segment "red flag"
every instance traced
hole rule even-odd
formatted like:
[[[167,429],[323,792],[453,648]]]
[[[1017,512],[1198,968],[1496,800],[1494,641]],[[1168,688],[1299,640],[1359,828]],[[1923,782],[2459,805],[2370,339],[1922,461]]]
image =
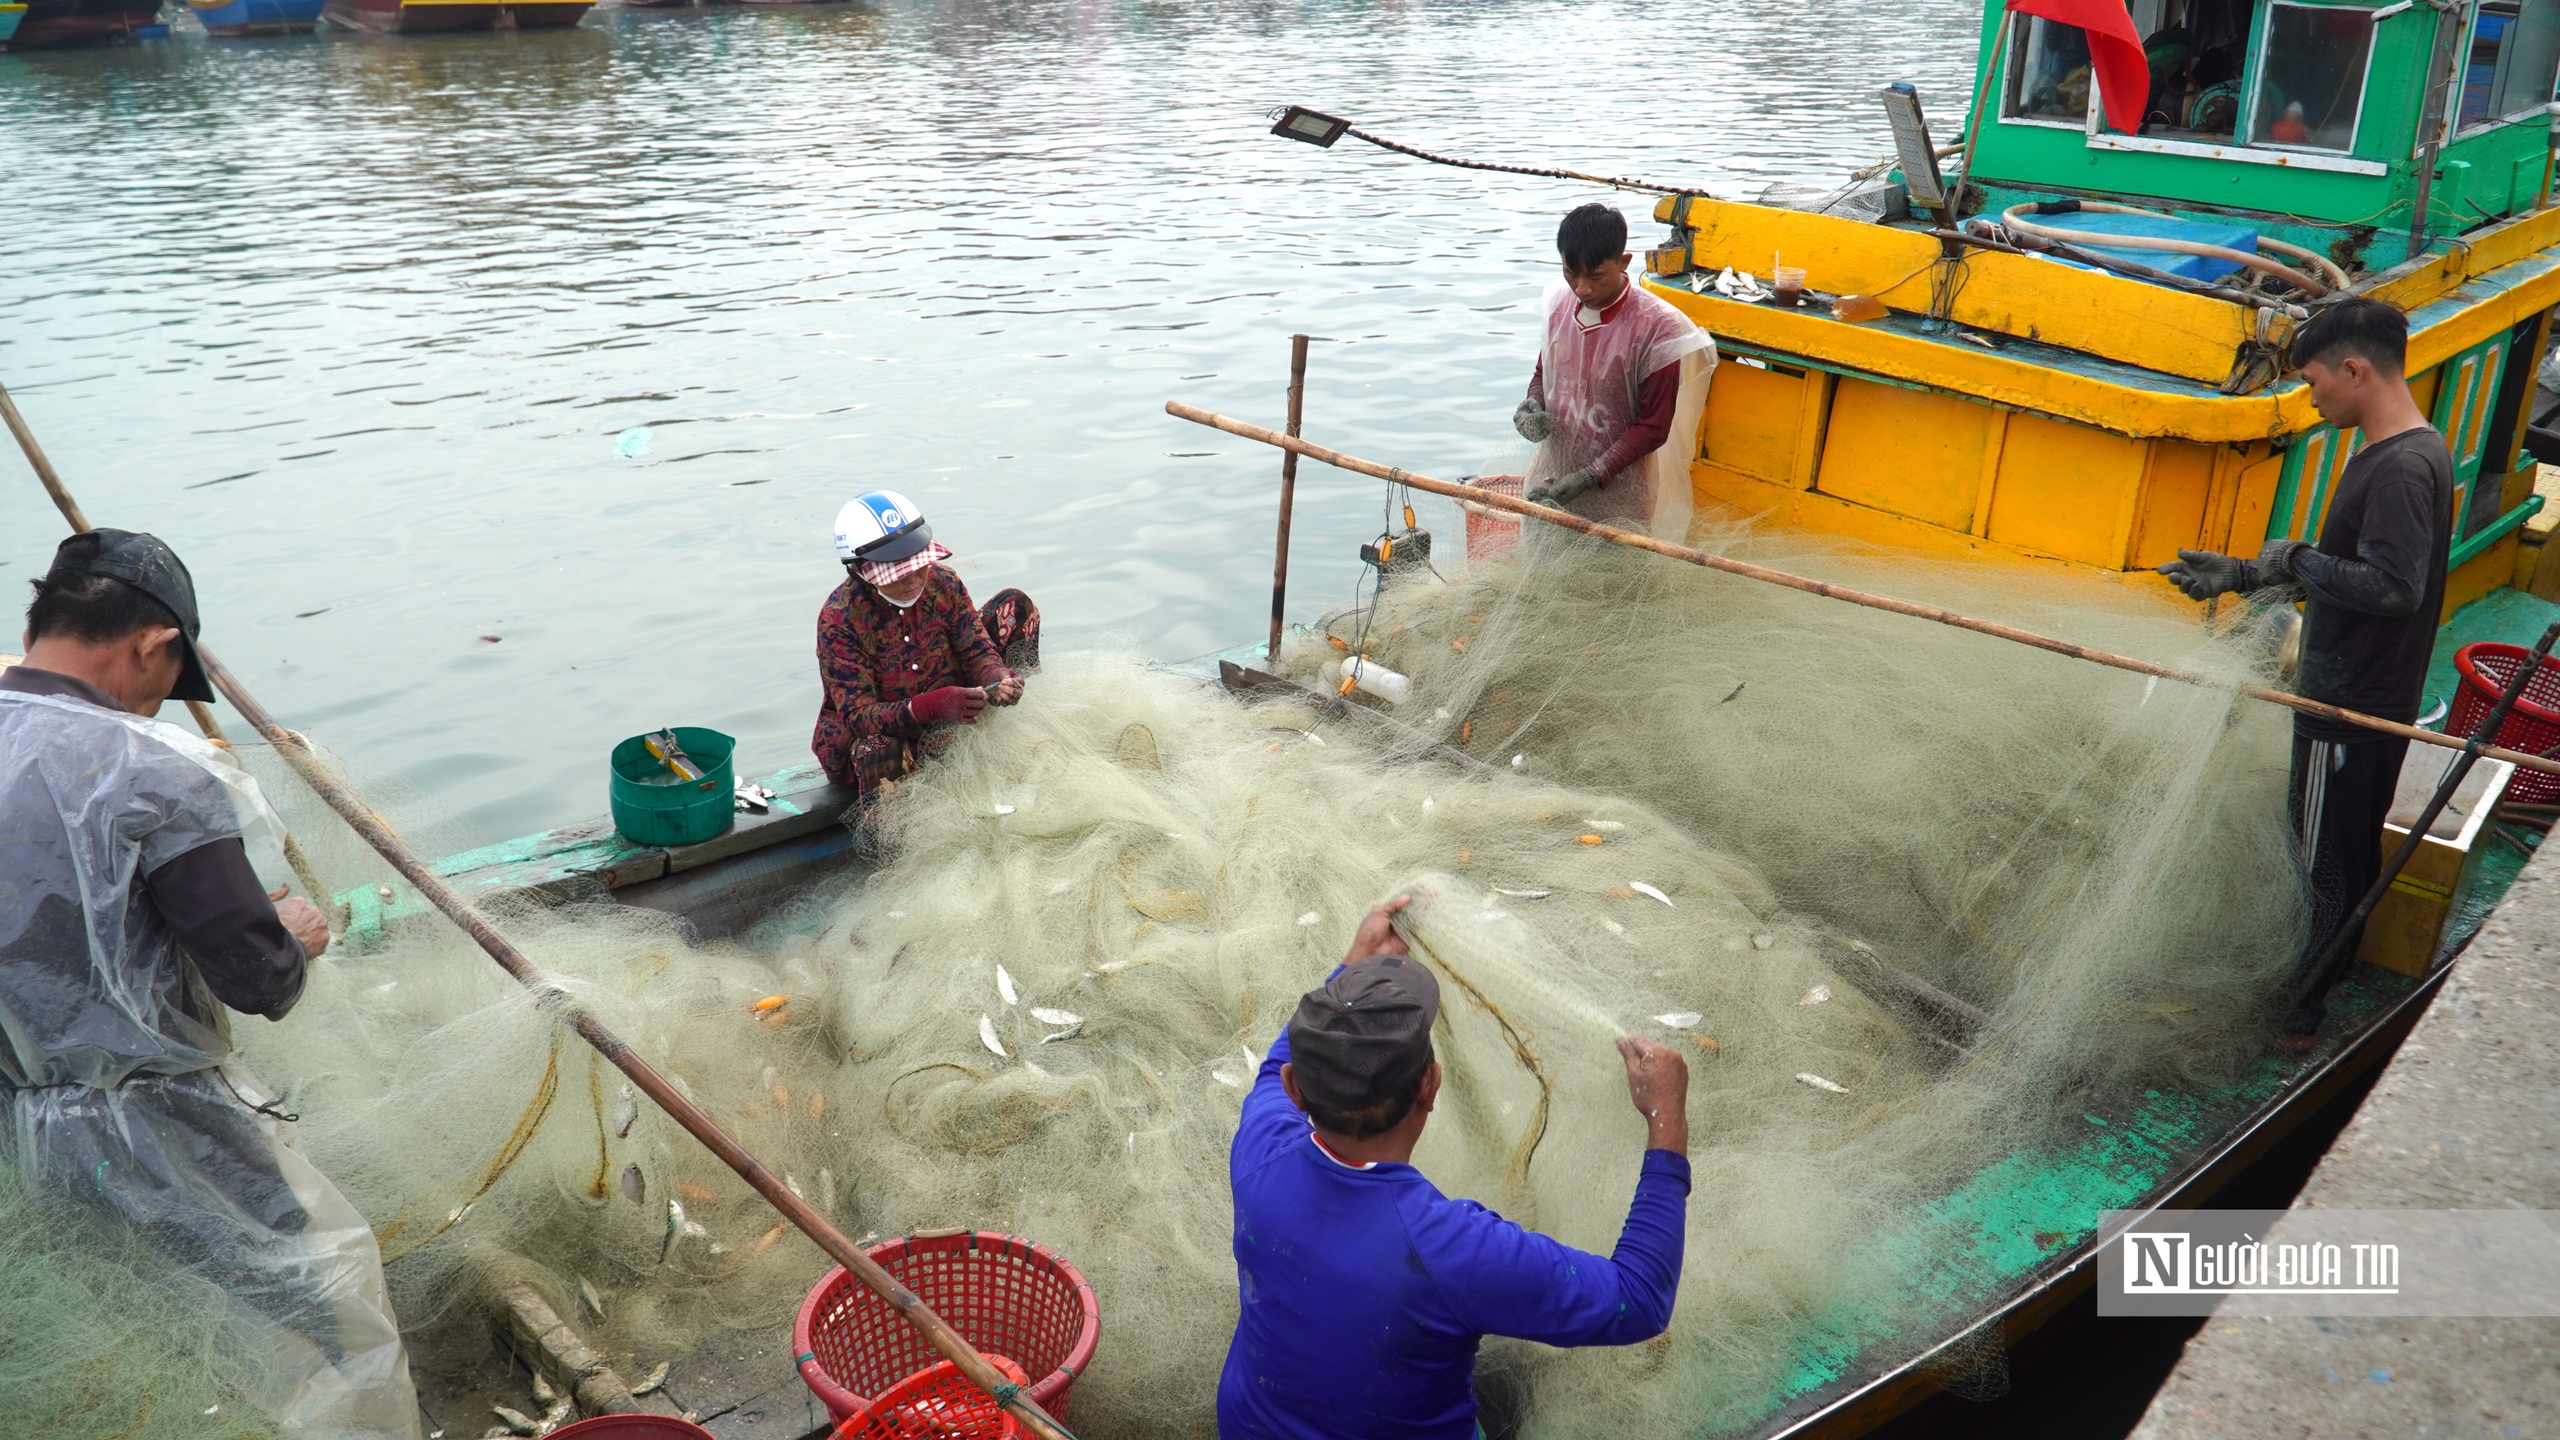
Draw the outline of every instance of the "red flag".
[[[2123,0],[2010,0],[2005,9],[2012,14],[2039,16],[2050,21],[2080,27],[2085,33],[2108,124],[2127,134],[2138,132],[2151,87],[2149,67],[2143,44]]]

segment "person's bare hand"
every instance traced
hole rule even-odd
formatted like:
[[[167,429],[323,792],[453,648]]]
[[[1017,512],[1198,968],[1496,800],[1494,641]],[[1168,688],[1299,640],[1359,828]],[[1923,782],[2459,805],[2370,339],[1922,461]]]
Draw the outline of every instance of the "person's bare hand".
[[[1410,953],[1407,944],[1392,928],[1391,918],[1412,903],[1410,895],[1399,895],[1378,905],[1369,912],[1356,930],[1343,963],[1348,964],[1373,955],[1404,955]]]
[[[323,912],[310,902],[299,897],[288,897],[288,887],[279,887],[268,894],[270,901],[275,903],[278,919],[295,939],[301,943],[308,956],[315,958],[325,952],[331,940],[327,919]]]
[[[999,706],[1009,706],[1018,702],[1024,692],[1024,682],[1021,676],[1009,673],[1005,678],[994,685],[986,688],[987,697],[990,703]]]
[[[1685,1154],[1689,1145],[1686,1106],[1688,1071],[1684,1057],[1675,1049],[1638,1035],[1618,1040],[1618,1048],[1625,1062],[1631,1099],[1648,1124],[1648,1148],[1661,1148]]]

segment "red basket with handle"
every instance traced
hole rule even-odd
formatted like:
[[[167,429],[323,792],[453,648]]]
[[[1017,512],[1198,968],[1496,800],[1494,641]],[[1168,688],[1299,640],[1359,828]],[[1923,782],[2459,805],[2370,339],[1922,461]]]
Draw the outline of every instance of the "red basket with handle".
[[[1461,500],[1460,504],[1464,517],[1466,555],[1471,565],[1486,561],[1515,546],[1520,538],[1523,518],[1517,514],[1470,500]],[[1484,490],[1516,499],[1523,495],[1524,478],[1516,475],[1474,477],[1469,483]]]
[[[873,1246],[865,1252],[980,1352],[1009,1356],[1031,1377],[1027,1396],[1051,1415],[1064,1418],[1073,1380],[1088,1368],[1098,1339],[1098,1308],[1091,1287],[1072,1265],[1037,1242],[993,1232],[961,1230],[906,1236]],[[803,1380],[836,1421],[848,1419],[898,1383],[944,1361],[914,1326],[840,1266],[832,1269],[807,1296],[794,1322],[794,1348]]]
[[[2459,681],[2444,732],[2449,736],[2467,739],[2481,725],[2532,652],[2525,647],[2491,642],[2476,642],[2459,648],[2454,658]],[[2491,743],[2532,754],[2543,754],[2560,746],[2560,660],[2543,664],[2532,677]],[[2519,768],[2510,782],[2505,798],[2518,803],[2550,803],[2560,796],[2560,776]]]
[[[838,1425],[829,1440],[1009,1440],[1022,1434],[1020,1424],[987,1393],[961,1373],[955,1363],[945,1360],[896,1383],[862,1410]],[[1007,1357],[987,1354],[984,1358],[1012,1383],[1021,1385],[1027,1379],[1022,1369]]]

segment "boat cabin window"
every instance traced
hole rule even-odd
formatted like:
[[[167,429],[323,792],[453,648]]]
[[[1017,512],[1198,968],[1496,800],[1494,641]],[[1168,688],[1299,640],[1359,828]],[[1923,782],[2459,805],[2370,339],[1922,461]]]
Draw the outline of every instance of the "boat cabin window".
[[[2046,121],[2076,129],[2081,128],[2090,105],[2094,76],[2086,35],[2082,28],[2034,16],[2015,16],[2011,21],[2004,116],[2033,121]]]
[[[2252,144],[2282,148],[2345,152],[2353,148],[2373,39],[2372,11],[2363,8],[2275,2],[2266,17],[2249,137]]]
[[[2257,13],[2251,0],[2129,0],[2128,14],[2145,43],[2152,84],[2144,100],[2143,136],[2228,144],[2238,131],[2245,53]],[[2008,38],[2003,118],[2018,123],[2098,127],[2089,49],[2082,29],[2036,17],[2014,16]],[[2560,0],[2529,0],[2558,5]]]
[[[2459,124],[2466,129],[2517,117],[2544,105],[2553,98],[2555,68],[2560,68],[2560,0],[2482,0],[2474,16],[2461,90]]]

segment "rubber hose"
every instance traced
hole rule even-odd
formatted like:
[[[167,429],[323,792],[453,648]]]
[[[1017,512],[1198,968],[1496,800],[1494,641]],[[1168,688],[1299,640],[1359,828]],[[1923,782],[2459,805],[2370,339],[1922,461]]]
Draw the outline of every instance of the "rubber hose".
[[[2279,241],[2261,238],[2260,243],[2268,248],[2300,256],[2335,278],[2327,283],[2258,254],[2196,242],[2157,237],[2074,230],[2039,225],[2022,217],[2025,212],[2041,208],[2034,202],[2010,207],[2002,213],[2002,223],[2025,233],[2070,244],[2164,251],[2223,259],[2283,279],[2315,298],[2352,283],[2333,263],[2311,251]],[[2092,212],[2142,215],[2157,218],[2174,218],[2139,209],[2100,202],[2077,202],[2074,208]]]

